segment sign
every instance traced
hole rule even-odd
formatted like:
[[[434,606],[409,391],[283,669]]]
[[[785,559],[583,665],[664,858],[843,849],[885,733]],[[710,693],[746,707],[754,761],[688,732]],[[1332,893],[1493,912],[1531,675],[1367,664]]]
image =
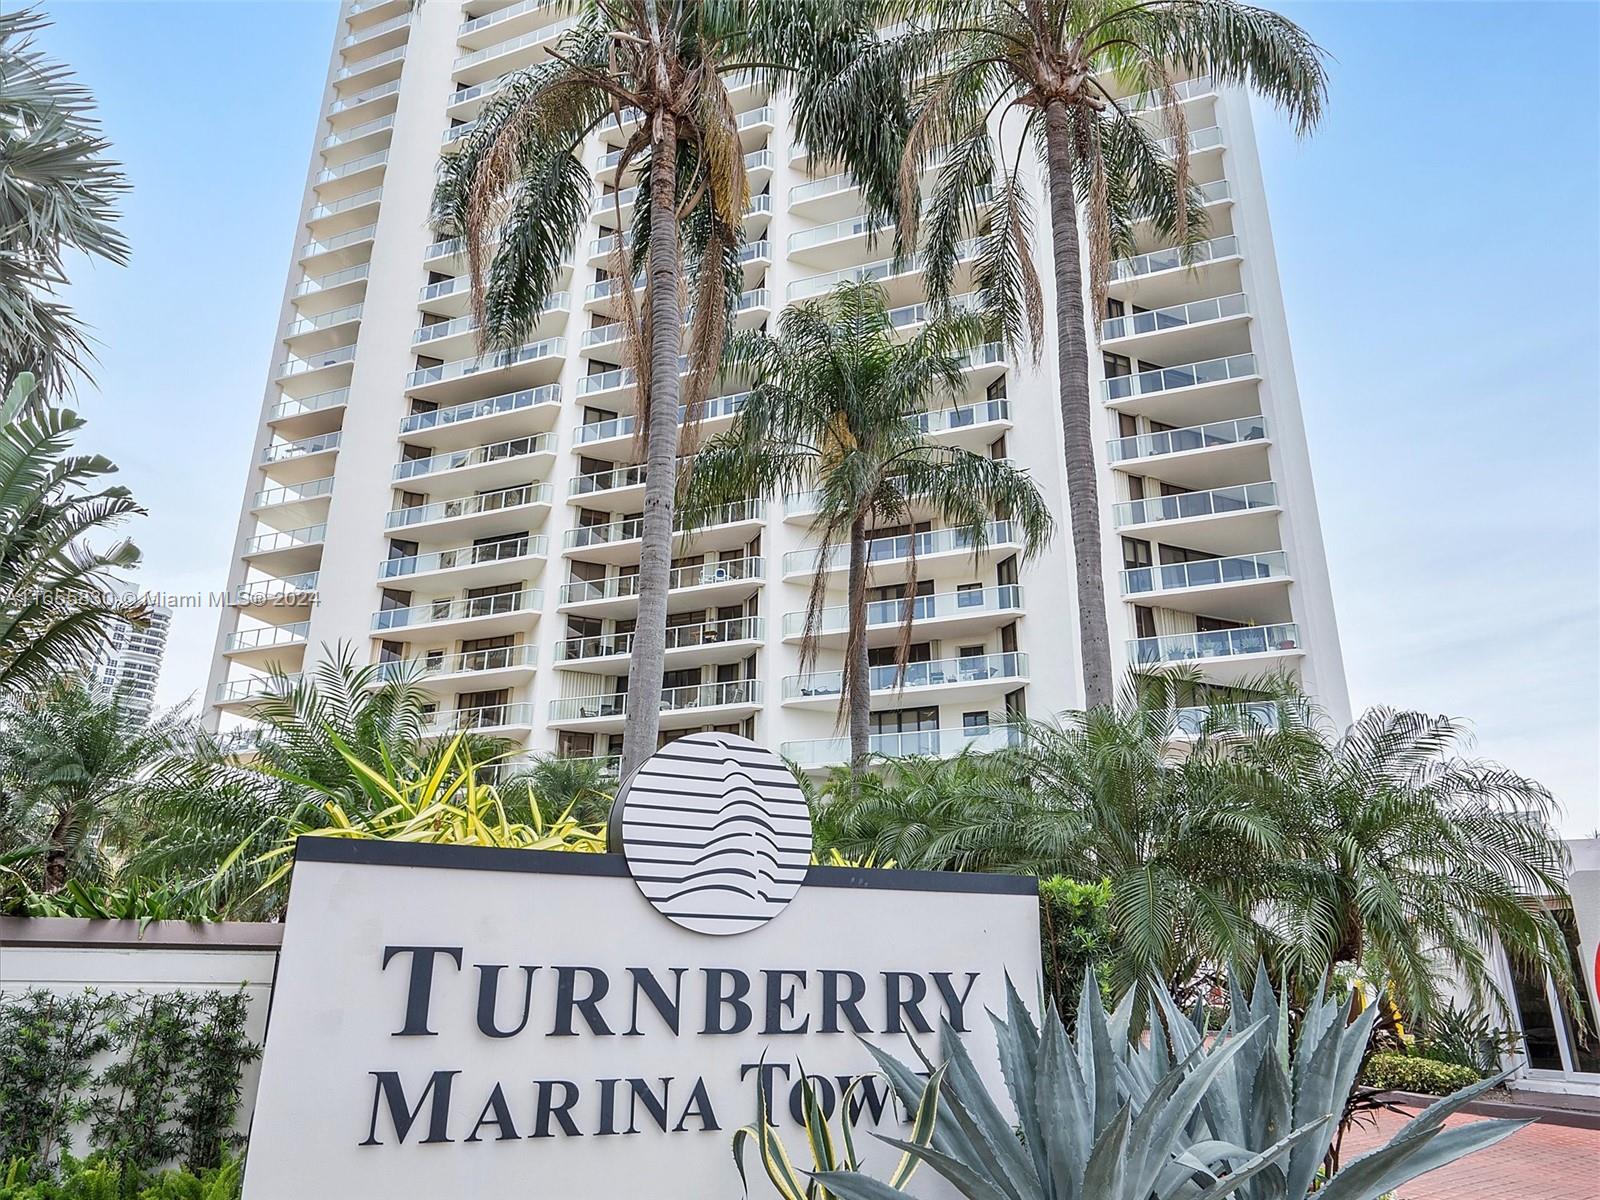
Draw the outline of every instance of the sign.
[[[798,829],[784,829],[788,793],[750,742],[682,739],[667,748],[692,759],[651,759],[620,798],[623,854],[591,855],[308,838],[300,840],[251,1136],[244,1200],[461,1198],[496,1196],[585,1200],[639,1193],[653,1200],[734,1200],[741,1192],[730,1149],[733,1130],[754,1120],[761,1087],[782,1137],[804,1162],[797,1112],[801,1066],[831,1107],[845,1080],[873,1069],[860,1037],[910,1058],[909,1037],[934,1055],[941,1021],[973,1036],[969,1048],[996,1087],[1002,1087],[987,1010],[1003,1010],[1006,972],[1031,997],[1040,966],[1035,881],[1019,877],[792,866]],[[853,1114],[862,1144],[871,1130],[901,1135],[909,1119],[885,1085],[867,1088]],[[918,1179],[918,1195],[943,1195],[931,1173]],[[752,1195],[771,1195],[764,1179],[752,1181]],[[729,821],[741,809],[761,821]]]

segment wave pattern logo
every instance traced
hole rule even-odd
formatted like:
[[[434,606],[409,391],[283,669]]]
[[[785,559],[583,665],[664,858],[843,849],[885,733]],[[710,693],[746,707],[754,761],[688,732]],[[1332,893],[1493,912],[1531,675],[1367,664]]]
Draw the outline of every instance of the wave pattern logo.
[[[720,733],[696,733],[670,743],[645,762],[624,785],[618,797],[622,848],[637,886],[655,908],[679,926],[701,933],[730,936],[756,928],[780,914],[800,888],[810,861],[812,842],[810,816],[802,791],[780,757],[746,738]]]

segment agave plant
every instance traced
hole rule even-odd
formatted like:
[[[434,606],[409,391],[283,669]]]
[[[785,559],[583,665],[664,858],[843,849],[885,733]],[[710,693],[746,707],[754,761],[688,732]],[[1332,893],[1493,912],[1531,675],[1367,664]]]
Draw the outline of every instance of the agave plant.
[[[758,1089],[757,1120],[734,1133],[732,1154],[748,1195],[743,1153],[752,1144],[757,1148],[762,1165],[782,1200],[835,1200],[845,1193],[829,1190],[819,1177],[830,1172],[860,1173],[861,1169],[849,1109],[857,1090],[871,1083],[877,1075],[859,1075],[843,1088],[836,1109],[840,1127],[837,1142],[809,1076],[801,1075],[803,1127],[814,1168],[809,1179],[803,1177],[771,1123],[766,1091]],[[928,1077],[916,1099],[909,1144],[925,1148],[931,1143],[936,1127],[940,1086],[945,1075],[942,1067]],[[892,1193],[903,1191],[922,1160],[907,1149],[884,1185]]]
[[[1230,1011],[1223,1035],[1244,1021],[1265,1031],[1219,1075],[1196,1116],[1195,1134],[1235,1142],[1257,1152],[1277,1129],[1309,1121],[1316,1132],[1292,1148],[1281,1163],[1236,1191],[1241,1200],[1303,1200],[1314,1192],[1318,1200],[1374,1200],[1420,1175],[1502,1140],[1526,1125],[1526,1121],[1488,1120],[1446,1131],[1444,1119],[1505,1077],[1504,1073],[1464,1089],[1435,1104],[1403,1127],[1387,1144],[1341,1167],[1336,1148],[1346,1104],[1358,1077],[1381,1004],[1365,1004],[1354,990],[1347,1003],[1326,995],[1314,998],[1300,1018],[1298,1034],[1292,1041],[1287,998],[1275,994],[1264,967],[1259,965],[1248,999],[1237,977],[1230,981]],[[1128,1056],[1130,1088],[1137,1095],[1151,1087],[1169,1057],[1190,1053],[1209,1036],[1202,1007],[1187,1017],[1162,995],[1166,1039],[1153,1035],[1146,1045],[1131,1045]]]

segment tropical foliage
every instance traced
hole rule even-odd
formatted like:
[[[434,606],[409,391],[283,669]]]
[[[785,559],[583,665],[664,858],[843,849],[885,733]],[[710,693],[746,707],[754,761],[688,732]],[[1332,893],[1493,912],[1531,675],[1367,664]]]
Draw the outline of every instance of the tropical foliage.
[[[25,371],[39,372],[49,392],[60,394],[92,358],[83,326],[56,295],[66,281],[65,264],[71,251],[121,264],[127,262],[128,245],[116,228],[117,205],[128,186],[95,120],[92,96],[65,67],[47,58],[35,44],[34,35],[50,23],[37,10],[25,8],[0,15],[0,160],[6,167],[0,174],[0,383],[9,382]]]
[[[46,402],[36,389],[34,376],[25,372],[16,378],[0,407],[0,698],[47,686],[56,677],[87,666],[117,620],[141,620],[145,611],[116,575],[138,564],[140,551],[126,538],[94,550],[83,538],[143,512],[124,487],[99,483],[117,468],[103,456],[71,453],[74,438],[85,422],[73,412]]]
[[[929,294],[936,303],[949,299],[959,263],[969,262],[979,300],[1009,343],[1043,344],[1046,295],[1035,262],[1030,176],[1041,167],[1047,180],[1050,240],[1054,262],[1055,337],[1086,701],[1091,708],[1113,701],[1096,476],[1085,282],[1100,316],[1111,259],[1135,251],[1139,238],[1184,249],[1204,237],[1205,212],[1188,168],[1189,135],[1176,83],[1193,75],[1251,87],[1306,133],[1321,116],[1326,87],[1322,52],[1296,24],[1275,12],[1230,0],[884,0],[875,10],[896,32],[885,39],[865,32],[851,60],[797,97],[797,120],[807,126],[807,145],[843,160],[862,184],[874,225],[894,220],[898,254],[921,253]],[[1143,117],[1127,96],[1148,96]],[[975,248],[965,241],[974,223],[980,229]],[[928,171],[936,175],[926,196],[921,181]]]
[[[1566,854],[1550,823],[1554,807],[1544,788],[1500,766],[1463,756],[1457,722],[1374,709],[1342,735],[1333,734],[1309,700],[1263,679],[1252,690],[1279,692],[1277,701],[1217,707],[1202,726],[1184,722],[1178,709],[1148,705],[1148,689],[1130,688],[1119,707],[1067,715],[1059,722],[1019,722],[1020,747],[973,759],[896,762],[858,788],[837,777],[825,789],[821,835],[848,855],[889,855],[905,867],[1010,870],[1110,882],[1109,984],[1116,994],[1167,988],[1192,1001],[1226,969],[1247,966],[1263,955],[1292,981],[1301,1000],[1325,984],[1340,965],[1389,979],[1403,1010],[1424,1018],[1437,1007],[1441,971],[1457,970],[1485,1006],[1502,1005],[1484,959],[1489,936],[1567,982],[1572,978],[1558,926],[1516,897],[1562,893]]]
[[[997,1046],[1009,1104],[992,1094],[963,1043],[946,1028],[940,1042],[947,1075],[940,1096],[940,1117],[930,1146],[885,1139],[925,1163],[969,1200],[1093,1197],[1097,1200],[1218,1200],[1225,1195],[1251,1200],[1374,1200],[1416,1176],[1508,1137],[1528,1122],[1488,1120],[1446,1131],[1445,1119],[1497,1080],[1465,1089],[1413,1119],[1385,1145],[1342,1167],[1334,1148],[1345,1104],[1363,1059],[1373,1017],[1319,996],[1307,1008],[1293,1037],[1286,1004],[1260,973],[1251,997],[1235,985],[1230,1021],[1217,1031],[1184,1016],[1166,993],[1158,994],[1161,1023],[1138,1037],[1131,995],[1108,1017],[1092,977],[1081,998],[1075,1035],[1069,1036],[1052,1007],[1039,1028],[1013,988],[1006,1015],[995,1019]],[[899,1193],[863,1176],[834,1171],[817,1177],[842,1200],[885,1200]],[[922,1085],[918,1071],[869,1046],[903,1101]]]
[[[724,365],[752,380],[748,397],[730,432],[713,439],[695,461],[686,499],[686,525],[748,496],[790,496],[808,492],[816,510],[810,526],[820,565],[829,564],[843,548],[848,560],[847,626],[839,719],[850,729],[852,767],[863,766],[868,753],[870,696],[867,637],[868,539],[871,529],[935,517],[978,555],[987,544],[997,513],[1006,516],[1029,557],[1043,549],[1054,525],[1046,502],[1026,473],[1007,462],[930,440],[914,416],[960,396],[967,356],[981,339],[983,324],[972,317],[946,316],[929,321],[910,340],[898,340],[885,295],[875,284],[844,284],[824,300],[786,308],[776,338],[755,330],[734,337]],[[815,665],[829,575],[819,568],[809,593],[800,666],[803,673]],[[915,607],[907,602],[902,623],[901,662],[910,639]],[[916,594],[916,550],[913,538],[906,575],[908,596]]]

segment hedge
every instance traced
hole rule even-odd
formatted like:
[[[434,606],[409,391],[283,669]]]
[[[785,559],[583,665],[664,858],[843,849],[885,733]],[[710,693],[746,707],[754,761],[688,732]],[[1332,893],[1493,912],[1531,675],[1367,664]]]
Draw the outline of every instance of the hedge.
[[[1440,1096],[1445,1096],[1479,1081],[1480,1075],[1471,1068],[1427,1058],[1388,1052],[1373,1054],[1362,1073],[1362,1083],[1383,1090],[1400,1091]]]

